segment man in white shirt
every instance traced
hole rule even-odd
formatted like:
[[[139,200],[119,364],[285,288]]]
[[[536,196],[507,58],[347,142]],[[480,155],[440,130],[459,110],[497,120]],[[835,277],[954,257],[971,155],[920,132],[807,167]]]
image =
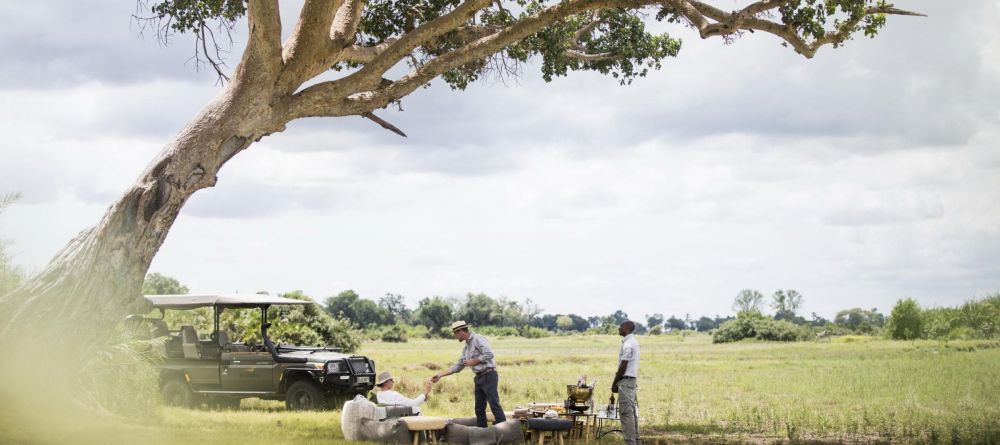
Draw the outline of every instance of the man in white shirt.
[[[388,371],[381,372],[376,381],[376,385],[380,389],[376,394],[376,399],[378,403],[384,405],[407,406],[412,407],[414,414],[420,414],[420,406],[428,397],[433,384],[429,381],[424,381],[424,392],[414,398],[409,398],[394,390],[394,379]]]
[[[618,368],[611,388],[613,393],[619,393],[618,406],[619,414],[625,445],[636,445],[638,437],[638,424],[637,383],[640,353],[639,346],[634,335],[635,325],[633,321],[625,321],[619,327],[619,333],[623,338],[618,358]]]

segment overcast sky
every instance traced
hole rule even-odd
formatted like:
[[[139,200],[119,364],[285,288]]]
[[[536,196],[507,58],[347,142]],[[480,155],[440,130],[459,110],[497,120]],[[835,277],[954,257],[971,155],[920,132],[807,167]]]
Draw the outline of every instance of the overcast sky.
[[[681,28],[668,28],[684,45],[678,58],[665,61],[663,69],[626,87],[597,74],[577,73],[546,84],[532,65],[517,82],[483,82],[459,93],[438,82],[403,100],[404,112],[381,113],[410,136],[402,139],[359,117],[303,121],[250,147],[222,169],[217,186],[191,198],[150,269],[179,279],[194,292],[302,290],[320,300],[347,288],[374,299],[388,292],[405,295],[411,305],[429,295],[456,296],[476,292],[534,302],[550,313],[606,314],[620,308],[639,320],[645,313],[726,315],[739,289],[796,289],[806,297],[803,312],[832,317],[837,310],[857,306],[887,311],[898,298],[912,297],[925,305],[953,305],[1000,290],[1000,34],[1000,4],[986,1],[899,0],[896,5],[929,14],[927,18],[892,17],[878,39],[859,38],[808,61],[761,32],[726,45]],[[193,41],[183,35],[164,48],[130,21],[133,1],[19,2],[0,0],[0,104],[0,194],[19,190],[25,198],[0,217],[0,234],[19,263],[37,271],[77,232],[94,224],[168,140],[220,90],[211,72],[195,70],[189,62]],[[298,14],[291,3],[282,2],[288,20]],[[231,60],[235,62],[243,42],[237,40]]]

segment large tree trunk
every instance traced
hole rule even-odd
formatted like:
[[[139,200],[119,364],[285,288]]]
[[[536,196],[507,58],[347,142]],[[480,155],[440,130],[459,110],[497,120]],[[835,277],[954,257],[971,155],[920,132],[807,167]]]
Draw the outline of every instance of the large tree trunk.
[[[157,157],[145,170],[134,184],[110,207],[97,225],[83,231],[60,252],[41,273],[6,295],[0,296],[0,344],[27,346],[36,351],[62,346],[60,353],[78,356],[62,359],[82,358],[92,346],[100,345],[111,326],[127,314],[148,310],[139,294],[143,280],[151,261],[188,198],[197,191],[215,184],[217,171],[234,155],[265,135],[282,129],[284,122],[277,118],[267,98],[273,97],[254,83],[236,76],[234,81],[187,126]]]

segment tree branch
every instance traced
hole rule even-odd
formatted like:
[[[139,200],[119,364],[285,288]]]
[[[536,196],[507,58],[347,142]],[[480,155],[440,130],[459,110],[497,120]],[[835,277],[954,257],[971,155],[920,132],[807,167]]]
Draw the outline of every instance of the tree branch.
[[[322,63],[333,50],[329,34],[329,30],[339,7],[343,4],[344,0],[307,0],[301,9],[299,18],[291,35],[285,43],[282,54],[285,66],[278,82],[278,90],[291,93],[305,81],[319,74],[329,68],[329,64]]]
[[[760,18],[760,14],[787,4],[791,0],[760,0],[738,11],[727,12],[697,0],[664,0],[662,4],[690,22],[699,32],[703,39],[718,36],[730,36],[742,30],[758,30],[770,33],[782,39],[798,53],[807,58],[812,58],[821,47],[830,44],[837,46],[851,36],[855,26],[866,17],[878,14],[917,16],[925,15],[896,8],[888,3],[867,8],[864,13],[840,25],[838,30],[827,32],[823,37],[810,41],[800,36],[796,29],[788,25]]]
[[[585,62],[597,62],[617,59],[623,57],[619,54],[610,52],[600,53],[588,53],[581,51],[572,49],[568,49],[563,52],[565,57]]]
[[[338,49],[343,48],[355,42],[355,35],[364,10],[365,0],[345,0],[337,12],[330,29],[330,37],[333,41],[334,47]]]
[[[328,110],[310,110],[322,114],[326,111],[337,113],[355,114],[384,106],[393,101],[403,97],[443,73],[501,50],[505,47],[518,41],[567,16],[589,10],[597,10],[610,7],[632,8],[644,6],[645,0],[565,0],[519,21],[500,31],[472,42],[460,48],[432,59],[426,63],[387,87],[372,91],[367,91],[349,96],[344,103],[336,104]]]
[[[421,25],[412,31],[406,33],[361,69],[343,80],[350,82],[359,79],[368,79],[379,78],[389,69],[421,45],[431,40],[457,28],[468,21],[480,10],[490,5],[493,0],[466,0],[452,11]]]
[[[597,26],[603,22],[600,18],[598,11],[594,11],[589,22],[574,33],[573,42],[574,48],[581,52],[585,52],[582,42],[584,37],[588,37]]]
[[[248,13],[249,39],[237,72],[243,72],[247,79],[273,79],[281,69],[281,26],[278,0],[250,0],[248,4],[247,15]]]
[[[384,42],[374,46],[367,46],[352,45],[344,48],[338,56],[339,60],[355,63],[364,64],[369,63],[388,48],[397,38],[393,37],[388,39]]]
[[[362,117],[369,119],[378,124],[382,127],[403,137],[408,137],[404,132],[394,125],[377,116],[370,112],[366,112],[361,114]]]

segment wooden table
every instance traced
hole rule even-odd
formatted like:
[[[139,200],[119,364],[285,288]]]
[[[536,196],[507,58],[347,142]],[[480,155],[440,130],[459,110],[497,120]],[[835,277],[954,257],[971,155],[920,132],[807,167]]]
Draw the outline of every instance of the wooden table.
[[[573,421],[573,427],[570,432],[570,438],[582,439],[586,442],[590,442],[592,438],[591,432],[595,426],[596,418],[596,414],[587,412],[581,412],[569,411],[564,413],[560,413],[560,417],[568,419]]]

